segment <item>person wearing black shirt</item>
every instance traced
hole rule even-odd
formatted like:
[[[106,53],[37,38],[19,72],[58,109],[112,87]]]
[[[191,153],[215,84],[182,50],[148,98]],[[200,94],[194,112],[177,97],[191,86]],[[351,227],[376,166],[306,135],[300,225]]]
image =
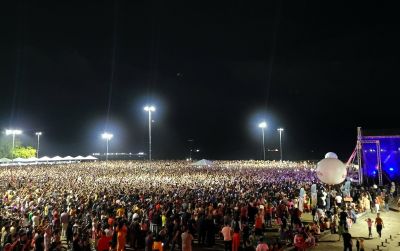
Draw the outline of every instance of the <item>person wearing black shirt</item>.
[[[253,225],[251,224],[253,224],[255,220],[255,216],[257,213],[258,209],[251,204],[248,205],[248,210],[249,224]]]
[[[352,238],[351,234],[347,231],[345,231],[342,235],[343,237],[344,251],[352,251]]]
[[[245,248],[247,244],[248,244],[250,235],[250,228],[248,224],[244,223],[243,225],[242,223],[242,235],[244,246]]]
[[[206,219],[206,240],[207,246],[211,247],[215,245],[215,241],[216,227],[213,220],[211,215],[208,215]]]
[[[141,235],[140,225],[138,219],[135,219],[130,225],[129,229],[130,237],[130,247],[135,250],[138,246],[138,241],[140,233]]]
[[[151,228],[152,232],[156,233],[157,235],[160,230],[162,223],[161,214],[160,210],[155,210],[153,214],[151,224]]]
[[[246,251],[256,251],[256,250],[249,240],[247,240],[244,245],[244,246],[243,250]]]
[[[173,235],[171,245],[170,251],[173,251],[175,249],[175,245],[176,245],[180,246],[182,242],[181,241],[181,227],[180,222],[176,219],[174,220]]]
[[[389,210],[389,194],[385,194],[384,200],[385,206],[384,207],[386,212],[390,211]]]
[[[206,236],[206,220],[204,214],[201,214],[198,221],[198,241],[199,245],[203,246],[205,244]]]
[[[35,240],[35,249],[33,250],[38,251],[44,251],[44,238],[42,233],[39,233],[36,239]]]
[[[348,215],[346,211],[344,210],[346,209],[342,209],[342,210],[339,215],[339,225],[343,227],[347,227],[347,219]]]
[[[79,235],[80,234],[75,234],[73,240],[72,247],[72,251],[82,251],[81,245],[81,241]]]

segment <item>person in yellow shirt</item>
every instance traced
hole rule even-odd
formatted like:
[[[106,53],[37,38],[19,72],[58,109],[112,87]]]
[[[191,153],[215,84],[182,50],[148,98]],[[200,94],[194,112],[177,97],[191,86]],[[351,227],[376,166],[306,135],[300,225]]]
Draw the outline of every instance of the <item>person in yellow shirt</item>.
[[[164,212],[161,217],[162,223],[162,227],[165,227],[166,226],[167,218],[165,212]]]
[[[116,215],[117,217],[122,218],[125,216],[125,207],[124,209],[121,205],[117,210]]]
[[[48,206],[47,203],[44,209],[44,215],[47,216],[49,211],[48,208]]]
[[[8,198],[7,196],[8,200],[8,201],[12,201],[12,200],[14,196],[14,192],[11,190],[7,191]]]

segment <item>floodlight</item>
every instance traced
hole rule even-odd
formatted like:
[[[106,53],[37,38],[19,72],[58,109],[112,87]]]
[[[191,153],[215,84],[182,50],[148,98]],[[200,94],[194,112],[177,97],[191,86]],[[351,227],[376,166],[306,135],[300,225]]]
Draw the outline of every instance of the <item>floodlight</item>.
[[[150,112],[154,112],[156,110],[155,106],[146,106],[145,105],[144,110]]]
[[[261,124],[260,122],[258,126],[261,128],[266,128],[267,127],[267,123],[265,122],[261,122]]]
[[[101,135],[103,139],[110,140],[113,138],[113,134],[105,132]]]
[[[148,111],[148,124],[149,130],[148,128],[149,136],[149,149],[148,154],[150,162],[151,160],[152,153],[151,142],[151,121],[152,123],[151,116],[151,112],[154,112],[156,110],[155,106],[151,105],[148,105],[144,107],[144,109],[147,113]]]
[[[22,134],[22,131],[17,129],[7,129],[6,131],[6,135],[18,135]]]

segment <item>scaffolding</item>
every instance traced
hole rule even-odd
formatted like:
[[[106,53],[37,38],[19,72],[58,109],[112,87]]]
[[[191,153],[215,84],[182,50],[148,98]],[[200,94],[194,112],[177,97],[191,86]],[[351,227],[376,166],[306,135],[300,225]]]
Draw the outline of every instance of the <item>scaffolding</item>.
[[[381,186],[383,185],[383,178],[382,180],[383,174],[382,168],[381,151],[381,144],[380,139],[384,138],[388,138],[397,137],[399,136],[371,136],[363,137],[361,127],[357,127],[357,133],[356,154],[359,167],[358,173],[359,181],[360,185],[364,183],[364,178],[367,173],[364,169],[363,164],[363,145],[366,144],[375,144],[376,150],[376,169],[378,177],[378,185]]]

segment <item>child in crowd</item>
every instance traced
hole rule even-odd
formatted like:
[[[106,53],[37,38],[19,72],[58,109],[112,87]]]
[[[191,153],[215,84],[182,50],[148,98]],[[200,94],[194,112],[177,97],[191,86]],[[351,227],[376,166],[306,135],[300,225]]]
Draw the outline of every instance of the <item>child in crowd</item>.
[[[369,218],[365,220],[367,222],[369,234],[368,235],[369,238],[372,238],[372,225],[374,221],[370,218]]]

